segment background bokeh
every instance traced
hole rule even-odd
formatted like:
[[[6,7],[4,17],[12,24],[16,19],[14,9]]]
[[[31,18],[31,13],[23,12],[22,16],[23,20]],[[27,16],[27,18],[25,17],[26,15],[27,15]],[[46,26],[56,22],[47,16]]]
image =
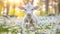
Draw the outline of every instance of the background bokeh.
[[[38,20],[38,25],[37,23],[38,27],[37,26],[38,30],[38,34],[60,34],[60,0],[0,0],[0,34],[23,34],[22,30],[23,32],[22,25],[23,19],[25,15],[26,15],[25,10],[18,8],[24,6],[26,4],[31,3],[35,8],[35,6],[39,6],[39,8],[33,11],[33,15],[34,13],[36,15]],[[29,34],[35,34],[34,28],[33,27],[29,27],[31,28],[25,30],[27,31],[23,33],[26,34],[26,33]]]

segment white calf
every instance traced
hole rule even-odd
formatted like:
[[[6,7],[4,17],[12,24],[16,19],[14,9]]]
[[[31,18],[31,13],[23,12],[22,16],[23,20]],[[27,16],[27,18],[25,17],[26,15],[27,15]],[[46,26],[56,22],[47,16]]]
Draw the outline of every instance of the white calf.
[[[33,10],[37,8],[33,7],[34,6],[30,4],[26,4],[28,5],[25,5],[25,7],[23,7],[26,13],[26,14],[23,20],[23,27],[22,25],[23,29],[28,28],[31,26],[33,26],[35,29],[36,31],[36,25],[37,27],[36,23],[37,25],[37,20],[35,15],[33,15]]]

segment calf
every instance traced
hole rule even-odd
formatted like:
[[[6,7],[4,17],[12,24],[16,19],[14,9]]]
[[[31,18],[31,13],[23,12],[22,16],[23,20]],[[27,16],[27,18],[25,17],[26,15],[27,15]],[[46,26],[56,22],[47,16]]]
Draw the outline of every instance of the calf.
[[[31,26],[32,26],[36,29],[34,30],[38,29],[36,28],[37,24],[37,19],[35,15],[33,14],[33,10],[37,8],[38,7],[33,7],[33,5],[32,4],[28,4],[26,5],[24,6],[26,7],[23,7],[26,13],[26,14],[23,20],[23,26],[22,24],[23,29],[28,28]]]

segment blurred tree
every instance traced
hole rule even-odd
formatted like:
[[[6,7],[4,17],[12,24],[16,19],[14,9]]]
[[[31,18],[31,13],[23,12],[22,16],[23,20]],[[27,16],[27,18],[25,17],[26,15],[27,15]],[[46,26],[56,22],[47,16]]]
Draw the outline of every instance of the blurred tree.
[[[4,4],[3,1],[4,0],[0,0],[0,17],[2,14],[3,4]]]
[[[8,0],[7,1],[7,14],[5,15],[8,15],[9,9],[9,4]]]
[[[60,0],[58,0],[58,8],[60,14]]]
[[[49,0],[44,1],[46,2],[46,10],[47,12],[46,13],[48,14],[48,10],[49,6],[48,8],[49,4]]]

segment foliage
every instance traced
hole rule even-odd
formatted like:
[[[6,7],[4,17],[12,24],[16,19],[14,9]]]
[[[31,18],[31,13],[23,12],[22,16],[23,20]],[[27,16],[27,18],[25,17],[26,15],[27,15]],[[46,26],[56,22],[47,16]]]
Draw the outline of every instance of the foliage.
[[[3,26],[5,26],[0,24],[0,32],[8,32],[8,28],[3,28]]]

